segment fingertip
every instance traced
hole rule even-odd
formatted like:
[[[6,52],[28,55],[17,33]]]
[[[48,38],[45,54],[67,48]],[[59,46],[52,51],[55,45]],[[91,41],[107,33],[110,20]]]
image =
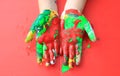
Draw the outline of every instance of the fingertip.
[[[73,68],[72,64],[69,64],[69,68]]]
[[[42,59],[38,58],[37,59],[37,63],[40,64],[42,63]]]
[[[26,38],[24,42],[27,43],[28,43],[28,40]]]
[[[77,66],[80,64],[81,59],[81,55],[79,54],[77,54],[76,57],[76,62],[75,62]]]
[[[69,58],[69,62],[68,66],[71,68],[73,68],[73,65],[74,59]]]
[[[95,38],[90,41],[94,42],[98,39]]]
[[[50,66],[50,63],[46,62],[45,65],[46,67]]]

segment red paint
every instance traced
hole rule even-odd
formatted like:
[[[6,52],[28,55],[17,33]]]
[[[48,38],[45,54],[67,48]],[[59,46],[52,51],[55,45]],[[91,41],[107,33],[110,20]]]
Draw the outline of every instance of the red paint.
[[[38,40],[39,43],[46,42],[44,43],[49,43],[54,42],[55,39],[54,40],[54,35],[56,31],[59,31],[59,19],[57,17],[53,19],[51,23],[51,26],[49,27],[48,28],[46,31]],[[58,35],[56,38],[57,39],[58,39]]]
[[[66,10],[65,14],[67,14],[72,13],[77,15],[81,15],[81,13],[77,10],[73,9],[70,9]]]
[[[90,49],[85,49],[83,52],[81,61],[80,65],[63,74],[60,69],[63,61],[63,57],[58,57],[55,65],[46,68],[44,65],[38,65],[36,62],[36,52],[33,52],[28,56],[26,52],[27,50],[25,49],[26,43],[25,45],[24,40],[31,25],[34,20],[39,13],[38,6],[38,1],[36,0],[0,0],[0,76],[74,76],[120,76],[120,50],[119,46],[120,40],[120,21],[119,23],[120,17],[120,0],[88,0],[83,13],[93,25],[94,27],[95,33],[99,39],[96,43],[91,43],[90,41],[91,47]],[[64,5],[66,0],[58,0],[59,13],[62,13]],[[26,27],[26,31],[23,35],[24,28],[22,28],[23,27]],[[20,25],[21,29],[17,28],[18,25],[19,27]],[[84,46],[86,42],[82,44]]]

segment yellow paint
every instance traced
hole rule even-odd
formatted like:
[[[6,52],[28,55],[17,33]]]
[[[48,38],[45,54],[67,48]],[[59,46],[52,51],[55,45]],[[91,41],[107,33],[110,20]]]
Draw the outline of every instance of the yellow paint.
[[[72,63],[75,62],[74,59],[69,59],[68,64],[69,62],[69,67],[72,68],[73,68]]]
[[[75,62],[74,61],[74,59],[69,59],[69,63]]]
[[[50,25],[53,18],[57,16],[57,14],[58,16],[57,11],[52,11],[51,9],[51,12],[49,16],[50,16],[48,21],[47,24]]]
[[[34,37],[34,33],[31,31],[30,31],[27,36],[25,40],[26,43],[30,42],[33,38]]]

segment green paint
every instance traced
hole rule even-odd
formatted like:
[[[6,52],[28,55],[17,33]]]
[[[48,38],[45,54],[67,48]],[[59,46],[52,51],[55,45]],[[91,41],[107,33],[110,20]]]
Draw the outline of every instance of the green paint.
[[[67,29],[72,28],[74,25],[75,15],[73,14],[69,14],[65,16],[65,23],[64,28]]]
[[[34,32],[40,31],[38,32],[41,32],[37,35],[40,36],[46,31],[45,25],[46,27],[46,24],[48,21],[50,17],[49,14],[50,16],[51,11],[49,10],[44,10],[43,13],[42,13],[39,15],[38,16],[34,22],[33,23],[30,29],[31,30]],[[38,29],[39,28],[41,29]]]
[[[37,56],[41,61],[43,57],[43,45],[38,43],[39,42],[36,43],[36,48]]]
[[[44,10],[43,13],[44,15],[48,15],[52,12],[49,10]]]
[[[84,27],[84,28],[88,35],[91,41],[95,41],[96,39],[94,32],[89,22],[85,17],[84,15],[80,16],[78,18],[80,21],[81,19],[80,26]],[[79,23],[78,26],[79,28]]]
[[[56,50],[53,52],[55,57],[57,57],[57,55]]]
[[[79,37],[76,37],[78,48],[78,50],[81,54],[82,50],[82,43],[83,39]]]
[[[89,44],[88,43],[87,48],[90,48],[92,46]]]
[[[65,14],[64,20],[65,22],[64,27],[65,29],[69,29],[73,27],[74,26],[74,22],[77,20],[81,20],[80,21],[77,26],[77,28],[81,29],[82,31],[86,31],[91,41],[95,41],[96,39],[94,32],[89,22],[85,17],[84,15],[79,16],[74,14],[67,14],[66,16]],[[83,39],[79,37],[76,37],[78,48],[78,52],[81,53],[77,55],[73,58],[77,61],[75,62],[79,62],[81,54],[82,54],[82,45]],[[70,69],[69,66],[63,65],[62,66],[62,72],[65,72],[69,70]],[[72,42],[74,40],[70,39],[69,38],[69,42]],[[90,48],[90,45],[86,46],[89,48]],[[82,34],[83,34],[83,32],[79,32]]]
[[[89,22],[88,21],[85,25],[85,29],[91,41],[96,41],[96,37],[92,28]]]
[[[40,32],[38,29],[39,33],[38,31],[36,36],[39,37],[43,34],[45,34],[43,33],[47,30],[44,26],[43,28]]]
[[[62,68],[62,73],[67,72],[69,69],[70,71],[70,69],[68,65],[64,65],[63,63]]]
[[[78,16],[74,14],[68,14],[67,16],[66,14],[65,21],[65,29],[68,29],[73,27],[74,26],[74,22],[77,20],[79,20],[82,22],[79,22],[77,28],[79,28],[83,30],[84,30],[84,27],[83,22],[85,22],[81,20],[83,18],[80,16]]]
[[[58,30],[56,30],[54,36],[54,40],[58,35]]]
[[[73,40],[71,37],[68,42],[72,42]]]
[[[42,60],[44,54],[47,49],[47,46],[44,44],[39,44],[37,41],[36,46],[37,57],[41,60]]]
[[[47,29],[46,26],[48,26],[48,25],[51,21],[51,20],[57,15],[53,16],[50,17],[51,12],[52,14],[51,10],[45,10],[40,14],[38,16],[33,23],[30,29],[30,31],[33,33],[30,33],[28,37],[27,37],[25,41],[27,42],[32,40],[33,39],[33,35],[36,33],[36,38],[38,39],[41,35],[45,33]],[[47,45],[46,47],[45,43],[39,44],[37,41],[36,43],[36,47],[37,59],[38,57],[39,61],[42,61],[43,56],[46,50],[47,50]],[[55,37],[58,35],[57,33]]]
[[[45,43],[43,43],[43,50],[46,51],[47,49],[47,47]]]
[[[80,20],[80,21],[77,26],[77,28],[80,28],[81,30],[85,30],[87,33],[91,41],[95,41],[96,39],[94,32],[89,22],[85,17],[84,15],[78,16],[74,14],[69,14],[65,16],[65,24],[64,28],[67,29],[72,28],[74,25],[74,21],[79,20]]]

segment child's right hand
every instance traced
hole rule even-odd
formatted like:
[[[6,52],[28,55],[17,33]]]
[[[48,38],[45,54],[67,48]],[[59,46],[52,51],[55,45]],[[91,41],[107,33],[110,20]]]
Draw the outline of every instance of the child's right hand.
[[[84,15],[83,15],[79,12],[77,12],[79,11],[74,9],[70,9],[64,12],[66,13],[63,16],[62,14],[61,27],[61,45],[60,52],[63,53],[64,58],[63,65],[68,65],[70,69],[71,67],[72,69],[74,62],[77,65],[79,65],[81,59],[82,49],[82,44],[84,32],[88,32],[87,33],[91,41],[96,41],[96,38],[93,30],[89,22],[85,17]]]

